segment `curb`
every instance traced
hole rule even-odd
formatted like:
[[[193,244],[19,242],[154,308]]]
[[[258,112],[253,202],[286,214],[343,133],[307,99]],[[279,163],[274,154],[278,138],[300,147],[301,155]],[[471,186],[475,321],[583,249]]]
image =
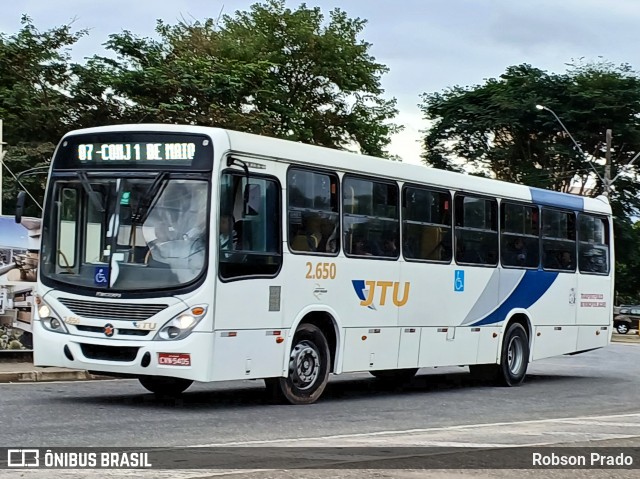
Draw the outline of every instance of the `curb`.
[[[100,379],[102,376],[94,376],[87,371],[77,370],[69,370],[67,371],[36,371],[14,372],[0,372],[0,383],[34,382],[64,381],[87,380]]]
[[[640,339],[613,339],[612,338],[611,343],[616,343],[635,344],[640,344]]]

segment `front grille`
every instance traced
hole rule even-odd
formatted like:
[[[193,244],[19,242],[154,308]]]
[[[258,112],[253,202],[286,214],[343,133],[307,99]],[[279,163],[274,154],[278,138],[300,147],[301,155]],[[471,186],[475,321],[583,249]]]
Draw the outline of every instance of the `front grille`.
[[[130,329],[117,329],[117,333],[120,335],[135,336],[144,336],[148,335],[150,331],[146,330]]]
[[[144,336],[148,335],[150,331],[146,330],[132,329],[124,329],[116,328],[117,335],[136,336]],[[95,333],[104,333],[104,327],[77,325],[76,327],[79,331]]]
[[[88,359],[103,360],[111,361],[130,362],[134,361],[137,355],[139,348],[137,347],[128,347],[120,346],[116,347],[90,344],[85,344],[80,344],[83,355]]]
[[[148,319],[168,307],[166,304],[130,304],[107,302],[98,302],[79,300],[67,298],[60,298],[59,301],[76,315],[87,318],[141,321]]]

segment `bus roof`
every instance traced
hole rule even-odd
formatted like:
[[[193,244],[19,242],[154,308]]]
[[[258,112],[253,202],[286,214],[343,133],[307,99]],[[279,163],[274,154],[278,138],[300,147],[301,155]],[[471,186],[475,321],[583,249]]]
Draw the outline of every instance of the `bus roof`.
[[[601,196],[594,198],[564,193],[496,180],[442,170],[425,166],[402,163],[355,153],[253,134],[215,128],[186,125],[156,124],[130,124],[98,127],[73,131],[64,136],[112,131],[156,131],[202,133],[214,137],[227,136],[231,152],[258,155],[267,158],[291,161],[300,164],[365,175],[395,179],[405,182],[423,184],[461,191],[465,191],[511,199],[536,202],[538,204],[611,215],[611,209],[607,198]]]

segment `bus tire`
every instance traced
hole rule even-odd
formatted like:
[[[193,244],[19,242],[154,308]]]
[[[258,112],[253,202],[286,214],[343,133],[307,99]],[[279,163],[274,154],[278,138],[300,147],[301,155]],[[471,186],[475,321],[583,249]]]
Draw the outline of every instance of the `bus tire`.
[[[401,384],[408,382],[414,377],[418,370],[418,368],[412,368],[408,369],[386,370],[378,370],[370,371],[370,374],[377,379],[386,383]]]
[[[526,331],[522,325],[518,323],[512,323],[509,327],[503,341],[499,369],[498,381],[500,385],[507,386],[517,386],[521,384],[525,377],[528,365],[529,357],[529,341]]]
[[[294,405],[312,404],[321,396],[328,382],[330,366],[330,353],[328,343],[322,331],[313,324],[302,324],[295,333],[292,347],[289,358],[289,368],[287,377],[269,378],[264,381],[273,399],[279,402],[287,402]]]
[[[472,375],[476,380],[494,385],[511,387],[520,385],[523,381],[525,377],[529,358],[529,346],[528,337],[526,331],[522,325],[518,323],[512,323],[509,327],[502,343],[501,356],[500,364],[484,364],[470,365],[469,368]]]
[[[158,376],[140,376],[138,379],[142,386],[151,392],[157,395],[168,396],[175,396],[179,395],[187,389],[194,381],[181,378]]]

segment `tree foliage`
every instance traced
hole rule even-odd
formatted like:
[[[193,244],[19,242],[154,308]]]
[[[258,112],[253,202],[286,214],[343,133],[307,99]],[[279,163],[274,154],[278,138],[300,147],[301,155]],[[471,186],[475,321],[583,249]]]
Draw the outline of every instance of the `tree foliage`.
[[[50,157],[58,140],[72,125],[73,100],[68,93],[74,82],[71,74],[69,48],[85,35],[86,31],[73,32],[69,24],[42,32],[37,30],[29,17],[23,15],[21,28],[13,37],[0,33],[0,115],[4,122],[4,139],[9,145],[4,161],[13,172],[17,173],[36,166],[43,165]],[[11,210],[17,191],[16,184],[5,169],[3,177],[3,211]],[[44,184],[43,178],[25,178],[29,191],[42,200]],[[39,215],[40,210],[31,204],[28,214]]]
[[[111,35],[106,45],[118,58],[95,57],[87,70],[101,70],[116,95],[131,105],[122,120],[200,124],[225,127],[335,148],[354,148],[368,154],[383,155],[392,133],[399,128],[389,121],[396,115],[395,100],[384,100],[380,81],[387,68],[369,55],[370,44],[359,39],[366,22],[358,18],[352,19],[339,9],[332,10],[327,21],[319,8],[308,8],[303,5],[294,10],[285,7],[285,0],[271,0],[221,18],[174,25],[157,22],[158,40],[139,37],[130,32]]]
[[[391,122],[397,113],[394,99],[385,99],[380,78],[389,70],[370,55],[370,44],[360,39],[367,22],[335,8],[326,19],[319,8],[286,8],[284,0],[270,0],[221,18],[171,25],[158,21],[156,38],[146,38],[129,31],[111,34],[105,44],[109,55],[95,55],[82,63],[72,62],[69,49],[88,31],[73,31],[71,24],[40,32],[26,15],[22,20],[22,27],[15,35],[0,34],[0,115],[4,122],[4,139],[9,145],[6,163],[12,170],[18,172],[40,165],[52,155],[54,146],[64,133],[72,129],[119,123],[174,123],[224,127],[341,149],[353,149],[367,154],[384,155],[392,133],[400,128]],[[17,188],[10,175],[4,175],[4,211],[12,211]],[[43,180],[31,177],[24,180],[31,192],[42,202]],[[40,214],[32,205],[28,214]]]
[[[639,161],[628,167],[629,163],[640,151],[640,77],[627,65],[615,66],[608,63],[584,63],[578,62],[561,74],[548,73],[526,64],[508,67],[500,77],[486,80],[484,84],[470,87],[456,87],[440,92],[423,94],[421,107],[425,116],[432,124],[424,138],[423,162],[441,168],[461,171],[471,167],[478,174],[503,180],[567,192],[571,191],[593,196],[603,193],[603,164],[606,153],[606,129],[613,129],[612,176],[625,169],[612,188],[611,201],[615,217],[616,243],[618,266],[618,291],[624,295],[638,295],[640,281],[632,279],[640,265],[640,254],[636,253],[640,230],[631,225],[640,207],[638,176]],[[556,113],[583,151],[576,148],[571,138],[549,111],[539,111],[534,107],[539,103]]]

